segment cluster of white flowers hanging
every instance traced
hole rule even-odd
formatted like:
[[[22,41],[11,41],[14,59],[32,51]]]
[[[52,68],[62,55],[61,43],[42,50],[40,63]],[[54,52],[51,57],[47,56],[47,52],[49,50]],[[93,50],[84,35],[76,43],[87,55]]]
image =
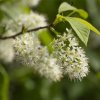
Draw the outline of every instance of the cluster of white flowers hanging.
[[[46,20],[44,16],[37,13],[31,12],[30,13],[18,14],[20,15],[16,16],[17,17],[12,20],[6,21],[6,30],[9,30],[6,32],[6,36],[9,32],[9,35],[15,34],[21,31],[23,26],[28,30],[30,29],[37,28],[38,27],[47,25]],[[10,34],[11,33],[13,34]]]
[[[34,69],[39,73],[40,73],[40,75],[44,76],[50,79],[55,81],[60,79],[62,72],[60,71],[60,67],[58,66],[56,62],[58,60],[55,58],[50,57],[49,52],[48,54],[48,49],[40,44],[40,42],[37,36],[35,35],[37,34],[31,33],[29,34],[25,34],[20,36],[15,39],[14,48],[16,56],[16,59],[14,59],[24,65],[26,65],[33,68]]]
[[[58,39],[55,39],[53,42],[53,49],[54,47],[53,56],[57,58],[59,59],[57,59],[59,64],[63,69],[63,73],[68,75],[70,79],[78,79],[80,80],[88,74],[88,61],[84,51],[80,46],[79,48],[79,44],[76,38],[71,32],[70,30],[67,34],[65,32],[62,37],[62,35],[58,35]]]
[[[14,60],[22,65],[24,65],[32,68],[36,71],[42,76],[47,77],[47,78],[52,80],[55,81],[60,80],[60,79],[62,76],[62,71],[60,70],[60,66],[58,66],[56,60],[57,62],[57,59],[50,56],[48,51],[47,47],[41,45],[40,40],[38,38],[38,34],[42,31],[43,33],[44,29],[40,30],[36,32],[24,33],[22,35],[18,36],[14,39],[13,38],[11,42],[13,43],[14,52],[15,56]],[[6,25],[6,30],[7,30],[5,34],[5,36],[8,36],[13,35],[21,31],[22,30],[22,26],[23,26],[28,29],[27,30],[47,25],[46,20],[45,22],[45,17],[42,15],[32,12],[28,13],[30,14],[22,14],[18,16],[13,20],[9,20]],[[7,56],[9,56],[8,54]]]

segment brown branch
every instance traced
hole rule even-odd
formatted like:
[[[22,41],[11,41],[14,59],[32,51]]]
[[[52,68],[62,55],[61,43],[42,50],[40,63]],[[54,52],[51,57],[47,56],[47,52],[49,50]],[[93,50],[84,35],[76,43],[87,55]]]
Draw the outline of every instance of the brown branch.
[[[36,31],[47,28],[49,29],[52,25],[52,24],[49,25],[41,27],[33,28],[35,29],[30,29],[24,32],[27,32],[25,33],[29,32],[28,33],[34,31]],[[2,38],[2,40],[14,38],[24,33],[22,32],[24,31],[23,28],[25,27],[23,27],[21,32],[18,33],[14,35],[4,37],[0,37],[1,40]]]

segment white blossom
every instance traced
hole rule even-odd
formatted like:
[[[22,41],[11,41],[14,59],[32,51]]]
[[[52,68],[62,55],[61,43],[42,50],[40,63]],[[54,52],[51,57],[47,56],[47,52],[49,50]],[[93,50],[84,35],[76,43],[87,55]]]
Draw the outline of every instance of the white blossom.
[[[24,26],[27,30],[35,28],[42,26],[43,26],[47,25],[46,20],[44,16],[37,13],[32,12],[25,14],[26,13],[22,14],[19,14],[19,15],[15,17],[15,19],[7,21],[6,26],[6,31],[7,29],[6,35],[10,29],[13,33],[14,34],[18,33],[18,32],[22,31],[22,27]]]
[[[15,53],[16,57],[15,59],[21,63],[28,66],[34,66],[36,61],[38,60],[40,56],[39,55],[39,51],[41,47],[40,43],[38,39],[34,34],[35,33],[29,33],[31,34],[25,33],[27,34],[24,34],[20,36],[19,36],[15,39],[14,46]]]
[[[70,79],[76,79],[74,78],[81,80],[81,78],[85,77],[87,75],[88,71],[88,62],[86,57],[82,48],[78,47],[70,48],[71,47],[67,48],[66,52],[67,54],[66,62],[65,62],[64,66],[66,66],[65,70],[66,68],[65,73],[69,75]]]
[[[68,75],[70,79],[78,79],[80,80],[87,75],[89,71],[88,70],[88,61],[84,51],[80,46],[79,48],[79,44],[76,38],[71,32],[70,30],[67,34],[65,32],[62,37],[60,34],[58,37],[58,39],[55,39],[52,44],[54,49],[53,53],[54,57],[57,57],[58,58],[58,62],[61,67],[63,67],[64,71],[63,69],[63,73]]]
[[[16,38],[15,41],[14,47],[16,56],[16,61],[17,61],[24,65],[28,66],[32,68],[40,74],[40,75],[52,80],[53,81],[58,81],[60,80],[62,76],[62,72],[60,67],[59,66],[58,64],[57,66],[57,59],[50,56],[48,51],[46,47],[43,46],[42,47],[38,38],[35,34],[31,33],[32,34],[23,34],[23,35]]]
[[[46,76],[45,77],[52,80],[53,81],[60,81],[63,76],[62,77],[63,73],[62,75],[62,69],[61,68],[57,63],[57,59],[52,57],[48,57],[44,59],[42,60],[44,61],[40,61],[42,62],[37,64],[40,64],[36,66],[36,68],[42,76]],[[41,67],[41,68],[40,69],[40,67]]]
[[[40,74],[40,75],[52,80],[52,81],[56,81],[60,80],[62,76],[62,72],[60,67],[59,66],[56,62],[56,58],[51,57],[51,55],[49,53],[47,48],[41,45],[41,44],[38,38],[38,34],[40,31],[37,32],[25,33],[15,38],[14,45],[13,45],[15,52],[15,61],[16,61],[22,64],[23,65],[28,66],[32,68]],[[13,23],[13,21],[10,22],[6,28],[16,32],[17,31],[18,33],[21,29],[22,25],[26,26],[25,27],[25,28],[32,29],[36,27],[44,26],[48,23],[45,22],[45,18],[42,16],[35,13],[32,13],[32,11],[29,15],[27,14],[21,15],[17,18],[16,19],[17,25]],[[43,31],[42,29],[41,31]]]
[[[39,52],[40,48],[42,48],[42,46],[40,44],[40,42],[38,38],[38,34],[36,34],[42,31],[45,31],[43,30],[39,31],[30,33],[25,33],[17,37],[16,36],[14,47],[16,56],[15,60],[16,59],[18,58],[19,59],[27,65],[33,66],[34,65],[34,61],[35,62],[39,59],[38,55],[39,57]],[[30,29],[36,28],[38,27],[47,25],[47,23],[45,21],[45,17],[36,13],[32,12],[28,13],[30,14],[22,14],[17,17],[17,19],[16,17],[14,21],[12,20],[9,21],[7,25],[6,29],[13,31],[11,32],[16,32],[16,33],[21,31],[22,26],[25,25],[23,26],[29,30]],[[17,24],[15,23],[16,21],[17,23]],[[24,57],[25,59],[23,59]],[[21,60],[22,58],[23,60]]]
[[[44,29],[36,32],[34,32],[26,33],[26,32],[21,35],[17,36],[14,40],[13,46],[15,53],[15,61],[22,65],[27,66],[30,68],[31,68],[40,74],[40,75],[52,80],[53,81],[59,81],[62,77],[62,69],[57,63],[57,59],[52,56],[52,54],[49,54],[48,49],[44,46],[42,46],[38,37],[38,34],[42,31],[44,31]],[[38,27],[47,25],[47,23],[45,21],[45,17],[36,13],[32,12],[28,14],[23,14],[19,15],[13,20],[8,21],[6,27],[7,32],[6,32],[5,36],[10,36],[15,34],[21,31],[22,27],[23,26],[29,30],[30,29],[36,28]]]

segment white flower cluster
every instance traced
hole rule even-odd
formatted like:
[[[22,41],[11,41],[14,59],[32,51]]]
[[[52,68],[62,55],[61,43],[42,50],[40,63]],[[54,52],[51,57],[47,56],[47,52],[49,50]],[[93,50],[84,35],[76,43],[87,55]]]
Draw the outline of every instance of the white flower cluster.
[[[53,43],[54,52],[53,53],[54,57],[57,57],[58,58],[58,62],[59,64],[63,69],[63,73],[68,75],[70,79],[78,79],[80,80],[88,74],[88,65],[87,56],[86,58],[84,50],[80,47],[79,46],[78,42],[75,36],[69,31],[67,35],[65,32],[63,36],[59,35],[58,34],[58,39],[54,40]]]
[[[8,21],[6,25],[6,30],[9,30],[6,32],[8,33],[8,31],[12,31],[11,33],[15,34],[21,31],[22,30],[22,26],[23,26],[27,29],[30,30],[28,29],[32,29],[38,27],[47,25],[45,18],[43,15],[40,15],[36,13],[32,12],[25,14],[21,14],[18,16],[16,16],[18,17],[13,20]]]
[[[3,33],[3,36],[9,36],[14,35],[22,30],[22,26],[23,26],[28,29],[33,29],[33,28],[47,25],[46,20],[45,22],[45,17],[42,15],[36,14],[38,13],[31,12],[27,14],[23,13],[25,14],[19,14],[18,16],[11,20],[5,20],[5,18],[2,22],[2,24],[6,24],[6,28],[5,26],[6,31],[4,35]],[[6,41],[7,44],[5,44],[5,41],[4,41],[1,42],[0,40],[0,54],[2,54],[0,57],[2,60],[4,56],[4,59],[6,55],[7,53],[8,54],[8,57],[7,56],[5,60],[8,58],[9,58],[11,63],[11,59],[14,60],[11,58],[15,58],[13,57],[12,57],[12,53],[15,54],[13,52],[11,53],[12,50],[13,39],[12,38],[9,42],[9,39],[7,43]],[[4,43],[5,47],[4,45],[3,47],[3,42],[4,42]],[[39,30],[38,34],[40,32]],[[8,46],[5,45],[10,45]],[[3,49],[6,48],[5,50]],[[6,53],[5,55],[4,53]],[[11,56],[9,55],[11,54]],[[6,50],[8,51],[5,51]]]
[[[31,34],[25,33],[27,34],[24,34],[20,36],[16,37],[16,39],[14,41],[14,47],[16,58],[16,60],[20,61],[20,63],[22,63],[23,65],[23,63],[28,66],[34,66],[35,62],[39,59],[39,54],[37,54],[39,50],[40,46],[39,48],[40,44],[39,40],[37,40],[37,37],[33,34],[35,33],[29,33]]]
[[[34,6],[38,5],[38,4],[40,0],[21,0],[23,4],[30,6]]]
[[[61,76],[62,76],[62,72],[56,62],[57,60],[57,59],[50,57],[48,51],[46,47],[41,46],[40,41],[39,43],[38,37],[33,33],[29,33],[31,34],[24,34],[20,36],[15,39],[14,47],[16,55],[16,61],[17,61],[24,65],[31,67],[36,70],[39,74],[48,78],[54,81],[60,80]]]
[[[62,76],[62,72],[60,66],[57,65],[57,59],[52,57],[49,53],[47,48],[41,45],[41,44],[38,38],[38,34],[40,31],[37,32],[25,33],[15,38],[13,48],[14,46],[15,54],[15,61],[16,61],[22,64],[23,65],[28,66],[32,68],[36,71],[42,76],[44,76],[54,81],[60,80]],[[26,14],[19,16],[15,21],[19,24],[15,26],[13,21],[9,22],[9,25],[5,28],[10,29],[14,32],[18,32],[22,29],[21,28],[23,24],[26,28],[31,29],[35,28],[36,27],[44,26],[48,23],[45,22],[45,18],[44,17],[34,13],[30,13],[30,15],[26,15]],[[42,29],[41,31],[43,31]]]
[[[37,66],[36,65],[36,70],[38,70],[41,75],[47,77],[47,78],[52,80],[53,81],[60,81],[60,80],[62,77],[62,71],[61,67],[57,64],[57,59],[50,56],[47,57],[47,58],[40,60],[40,64],[39,62]]]

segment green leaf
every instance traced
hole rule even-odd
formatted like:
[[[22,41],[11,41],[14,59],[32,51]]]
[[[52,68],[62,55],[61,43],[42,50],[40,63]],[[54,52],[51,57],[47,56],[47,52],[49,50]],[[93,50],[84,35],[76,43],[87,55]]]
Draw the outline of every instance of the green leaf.
[[[76,10],[76,8],[72,6],[65,2],[63,2],[60,6],[58,10],[58,13],[61,13],[65,11],[72,10]]]
[[[89,37],[90,29],[85,25],[78,20],[74,18],[70,17],[66,17],[66,21],[68,21],[75,32],[84,44],[87,45],[88,39]]]
[[[81,9],[78,9],[72,6],[65,2],[63,2],[60,6],[58,12],[59,13],[60,13],[71,10],[80,14],[81,17],[86,18],[88,17],[88,13],[85,11]]]
[[[80,18],[72,17],[66,17],[58,14],[55,21],[54,20],[54,25],[58,24],[57,23],[66,21],[69,22],[72,27],[81,40],[86,46],[87,44],[90,31],[91,30],[96,33],[100,35],[100,31],[99,31],[93,26],[88,22]]]
[[[83,17],[85,20],[88,16],[88,13],[85,11],[81,9],[77,9],[76,12],[78,12],[82,18]]]
[[[39,38],[42,44],[47,46],[50,53],[52,50],[52,48],[49,44],[53,41],[53,37],[52,36],[49,32],[50,31],[44,30],[40,32],[39,33]]]
[[[100,35],[100,31],[99,31],[92,25],[88,22],[80,18],[73,18],[73,19],[78,21],[84,24],[85,25],[91,30],[99,35]]]

